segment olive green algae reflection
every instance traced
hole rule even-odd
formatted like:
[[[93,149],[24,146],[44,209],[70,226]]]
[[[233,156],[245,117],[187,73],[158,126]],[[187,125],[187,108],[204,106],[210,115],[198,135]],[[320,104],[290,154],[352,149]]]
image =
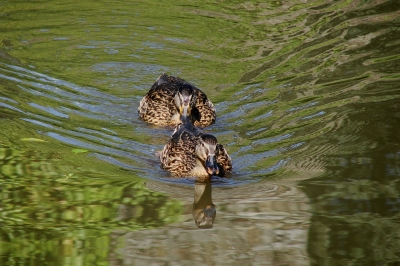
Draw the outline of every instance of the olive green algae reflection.
[[[12,149],[6,146],[0,146],[0,185],[2,189],[0,193],[0,265],[7,265],[21,264],[26,265],[73,265],[106,264],[110,249],[111,233],[119,230],[132,231],[158,227],[178,221],[182,212],[182,204],[177,200],[172,199],[158,192],[154,192],[145,188],[142,180],[131,176],[104,176],[100,173],[96,173],[79,170],[71,165],[67,166],[63,165],[64,152],[28,150],[20,150]],[[105,174],[110,170],[104,167]],[[71,156],[77,156],[72,151]]]
[[[400,157],[398,152],[383,152],[377,149],[373,152],[369,152],[364,154],[352,153],[333,156],[328,159],[330,163],[325,173],[317,178],[301,182],[302,189],[313,202],[312,207],[313,216],[311,220],[308,238],[308,251],[313,265],[397,265],[399,260],[400,240]],[[393,142],[400,143],[398,138]]]
[[[106,252],[123,250],[123,255],[108,254],[118,262],[129,256],[166,262],[165,257],[172,261],[175,254],[194,263],[204,259],[211,264],[247,265],[253,263],[276,265],[394,265],[398,256],[399,140],[399,58],[400,38],[399,1],[351,1],[251,1],[177,1],[173,2],[147,1],[133,3],[96,1],[0,2],[0,58],[0,86],[2,159],[1,196],[2,264],[78,264],[107,264]],[[191,219],[190,224],[177,223],[183,212],[182,203],[165,195],[147,190],[141,178],[165,178],[152,154],[166,143],[172,130],[152,128],[137,119],[136,111],[140,99],[161,72],[180,76],[204,89],[217,108],[217,123],[207,129],[225,144],[235,163],[232,180],[256,180],[246,193],[246,181],[234,188],[213,190],[213,202],[219,207],[215,227],[209,231],[198,230]],[[289,193],[275,194],[261,189],[271,182],[290,182],[290,173],[297,180],[312,179],[299,184],[305,187],[275,186],[288,189]],[[278,199],[278,205],[290,206],[275,209],[271,202]],[[180,198],[174,186],[174,198]]]

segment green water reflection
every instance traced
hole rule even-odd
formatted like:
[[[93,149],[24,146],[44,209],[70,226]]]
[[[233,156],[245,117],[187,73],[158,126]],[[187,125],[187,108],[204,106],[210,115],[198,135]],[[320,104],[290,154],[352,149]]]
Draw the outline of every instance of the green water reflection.
[[[399,244],[400,178],[400,163],[399,148],[400,138],[397,125],[400,112],[398,101],[389,100],[384,102],[353,106],[357,111],[351,117],[351,125],[342,128],[336,132],[335,136],[327,134],[326,138],[339,141],[356,135],[363,140],[348,146],[325,158],[326,162],[326,171],[320,177],[301,182],[304,191],[312,201],[314,215],[311,220],[308,251],[313,259],[313,265],[339,264],[376,265],[396,265],[399,260]],[[371,114],[367,108],[384,111]],[[368,145],[358,146],[361,141]],[[362,133],[356,134],[355,130]]]
[[[59,152],[44,154],[38,150],[20,151],[6,147],[0,147],[1,180],[0,184],[2,188],[0,195],[1,201],[0,205],[1,211],[0,221],[1,225],[0,255],[2,265],[18,265],[22,264],[37,265],[51,264],[52,265],[103,264],[107,262],[112,239],[111,235],[114,230],[140,230],[162,226],[166,224],[178,221],[182,212],[182,203],[161,193],[145,189],[143,180],[132,178],[110,177],[104,178],[101,173],[87,172],[60,164],[63,159]]]
[[[144,1],[140,2],[64,1],[0,2],[0,242],[0,265],[167,265],[176,262],[185,265],[395,265],[400,261],[398,228],[400,160],[400,52],[399,1],[233,1]],[[171,135],[171,129],[151,127],[137,118],[137,107],[140,100],[158,76],[164,72],[183,77],[205,91],[217,108],[217,122],[205,130],[217,136],[232,156],[234,171],[229,179],[215,179],[210,183],[196,183],[191,179],[173,179],[160,169],[154,153],[161,149]],[[216,205],[217,216],[205,223],[201,212],[211,205]],[[209,230],[200,230],[195,223],[205,225]]]
[[[371,154],[349,154],[331,158],[332,162],[323,176],[309,181],[302,182],[304,191],[312,201],[313,213],[309,234],[309,244],[308,249],[314,265],[336,264],[385,265],[396,265],[399,259],[399,213],[400,207],[399,192],[400,162],[398,154],[377,151]]]

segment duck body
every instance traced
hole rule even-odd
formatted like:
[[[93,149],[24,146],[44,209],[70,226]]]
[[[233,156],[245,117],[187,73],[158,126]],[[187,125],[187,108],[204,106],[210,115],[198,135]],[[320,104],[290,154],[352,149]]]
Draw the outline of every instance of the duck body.
[[[164,147],[160,154],[161,168],[166,170],[176,177],[209,177],[213,175],[223,176],[232,170],[232,164],[231,159],[224,147],[218,143],[216,138],[210,134],[206,134],[198,129],[189,121],[177,126],[170,140]]]
[[[195,126],[204,127],[209,125],[215,122],[216,116],[215,108],[204,92],[184,80],[177,77],[162,74],[152,86],[148,93],[143,98],[140,102],[138,110],[140,118],[146,122],[161,126],[174,126],[181,122],[180,120],[183,110],[190,112]]]

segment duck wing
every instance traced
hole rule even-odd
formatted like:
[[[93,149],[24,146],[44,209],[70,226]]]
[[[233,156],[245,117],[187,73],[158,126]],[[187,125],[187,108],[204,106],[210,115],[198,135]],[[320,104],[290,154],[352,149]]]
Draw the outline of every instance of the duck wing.
[[[138,110],[139,110],[139,115],[144,121],[158,125],[163,126],[169,125],[172,117],[177,111],[174,102],[174,96],[177,89],[175,85],[170,83],[162,83],[156,85],[157,81],[150,90],[143,98],[140,102]]]
[[[212,102],[207,98],[206,94],[199,89],[195,87],[196,97],[196,107],[193,111],[193,115],[195,116],[197,121],[196,120],[195,125],[201,127],[205,127],[209,125],[214,123],[216,118],[216,113],[215,108]]]
[[[181,176],[187,176],[190,171],[196,166],[196,160],[195,149],[198,142],[198,137],[184,127],[180,127],[172,136],[168,143],[165,145],[160,157],[161,164],[161,168],[171,172],[171,174],[178,177]]]
[[[216,149],[216,160],[219,170],[220,171],[219,176],[224,176],[226,172],[227,173],[232,171],[232,162],[230,157],[225,148],[221,144],[217,144]]]

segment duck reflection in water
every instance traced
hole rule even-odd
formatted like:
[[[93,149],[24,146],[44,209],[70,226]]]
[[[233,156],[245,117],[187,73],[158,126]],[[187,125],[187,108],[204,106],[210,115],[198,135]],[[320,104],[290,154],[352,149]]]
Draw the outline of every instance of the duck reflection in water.
[[[195,188],[193,208],[192,214],[195,221],[196,227],[203,229],[207,229],[212,228],[216,215],[216,207],[212,201],[211,184],[209,180],[202,181],[198,180],[195,184]]]

